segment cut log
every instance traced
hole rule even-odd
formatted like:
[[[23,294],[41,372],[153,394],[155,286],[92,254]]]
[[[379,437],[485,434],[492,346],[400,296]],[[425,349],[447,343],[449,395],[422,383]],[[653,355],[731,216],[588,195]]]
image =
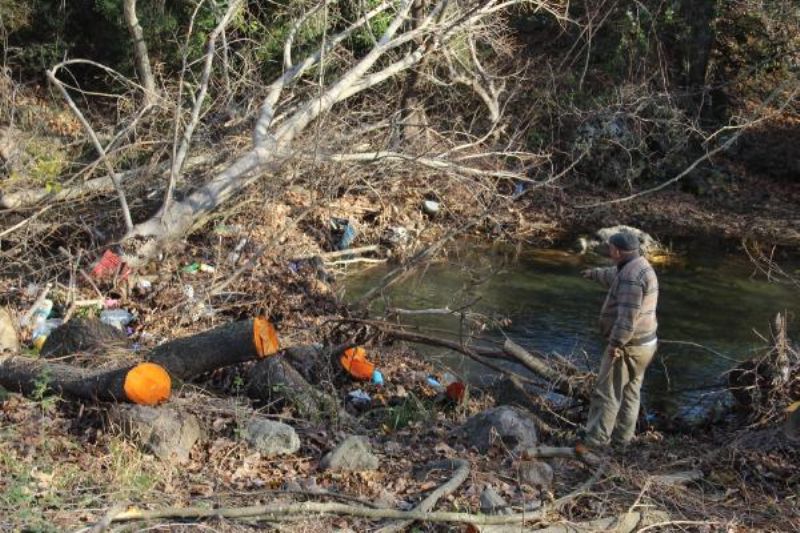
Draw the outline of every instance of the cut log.
[[[23,356],[2,356],[0,360],[0,385],[10,390],[28,395],[52,392],[90,400],[117,401],[126,401],[143,405],[155,405],[170,398],[171,380],[169,375],[164,369],[153,363],[142,363],[132,366],[104,371],[89,372],[69,365],[52,363]]]
[[[158,346],[149,353],[147,360],[156,363],[166,369],[173,379],[188,380],[210,371],[227,366],[270,356],[276,354],[279,349],[277,334],[271,323],[265,317],[258,317],[254,319],[231,323],[199,334],[170,341]]]

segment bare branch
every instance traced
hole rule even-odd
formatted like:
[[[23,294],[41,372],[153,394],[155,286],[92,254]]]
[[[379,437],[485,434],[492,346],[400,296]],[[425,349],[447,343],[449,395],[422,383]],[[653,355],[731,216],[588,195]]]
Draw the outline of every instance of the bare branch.
[[[56,73],[64,64],[60,62],[47,72],[47,76],[59,89],[71,109],[83,126],[106,167],[109,176],[113,183],[118,195],[127,231],[130,232],[133,228],[133,224],[124,189],[115,172],[106,154],[105,150],[99,141],[93,129],[75,103],[64,86],[57,78]]]
[[[242,0],[233,0],[217,25],[209,35],[203,70],[199,87],[195,95],[189,123],[184,130],[180,146],[173,160],[169,183],[165,197],[163,208],[168,209],[171,202],[177,177],[180,173],[191,143],[191,138],[199,120],[200,112],[207,93],[216,47],[216,40],[223,31],[240,5]]]

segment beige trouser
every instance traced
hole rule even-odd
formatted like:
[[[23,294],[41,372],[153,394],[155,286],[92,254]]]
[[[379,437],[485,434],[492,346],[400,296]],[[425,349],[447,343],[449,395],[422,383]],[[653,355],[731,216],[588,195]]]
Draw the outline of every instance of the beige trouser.
[[[608,347],[604,352],[597,380],[593,394],[586,429],[586,440],[588,445],[605,446],[610,440],[616,443],[628,443],[633,437],[640,406],[640,392],[645,371],[656,351],[657,343],[646,346],[629,346],[624,348],[624,356],[613,358]]]

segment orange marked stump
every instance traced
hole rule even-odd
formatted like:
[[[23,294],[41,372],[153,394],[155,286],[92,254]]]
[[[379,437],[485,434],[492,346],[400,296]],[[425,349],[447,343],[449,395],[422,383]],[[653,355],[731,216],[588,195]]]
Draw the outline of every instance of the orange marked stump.
[[[171,390],[171,378],[164,368],[154,363],[145,362],[137,365],[126,374],[123,387],[125,393],[128,399],[132,402],[141,405],[156,405],[170,398]]]
[[[361,347],[356,347],[345,350],[340,358],[340,362],[343,368],[354,378],[360,380],[367,380],[371,379],[376,367],[366,359],[366,351]]]
[[[269,320],[261,315],[254,319],[253,328],[253,343],[260,358],[264,358],[273,355],[279,351],[279,342],[276,330]]]

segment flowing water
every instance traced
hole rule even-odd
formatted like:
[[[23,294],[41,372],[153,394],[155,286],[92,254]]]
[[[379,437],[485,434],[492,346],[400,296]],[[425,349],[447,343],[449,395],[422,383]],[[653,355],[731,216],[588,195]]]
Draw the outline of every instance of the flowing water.
[[[472,303],[470,310],[499,321],[507,318],[506,324],[489,327],[482,337],[501,341],[504,334],[524,347],[576,357],[588,368],[595,369],[604,344],[597,330],[597,318],[606,292],[602,287],[579,276],[583,268],[608,265],[607,260],[557,251],[528,249],[518,252],[505,246],[483,247],[462,243],[445,261],[432,264],[387,292],[387,301],[392,307],[405,309],[456,308]],[[708,386],[722,381],[724,372],[766,346],[772,319],[777,312],[789,311],[790,334],[796,331],[800,306],[800,289],[771,283],[762,276],[755,276],[753,267],[745,258],[719,253],[688,251],[671,264],[655,265],[661,289],[658,311],[660,343],[656,359],[648,370],[644,387],[645,403],[648,409],[671,413],[696,405],[709,394]],[[452,368],[473,383],[484,384],[491,374],[487,369],[450,350],[419,346],[422,356]],[[347,296],[355,298],[377,283],[389,268],[381,266],[348,275],[344,280]],[[461,324],[457,318],[443,315],[403,316],[406,323],[457,333]],[[384,301],[372,309],[379,314]]]

